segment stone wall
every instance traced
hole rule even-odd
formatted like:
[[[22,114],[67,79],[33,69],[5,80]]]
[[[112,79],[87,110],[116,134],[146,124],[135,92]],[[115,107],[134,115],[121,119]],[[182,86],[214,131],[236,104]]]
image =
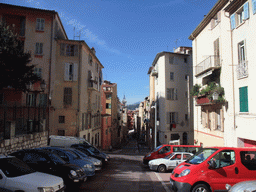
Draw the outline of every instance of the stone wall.
[[[2,154],[6,155],[19,150],[24,149],[31,148],[35,148],[40,147],[47,146],[48,136],[48,135],[47,131],[43,132],[40,132],[24,135],[17,136],[10,139],[7,139],[0,141],[0,154]]]

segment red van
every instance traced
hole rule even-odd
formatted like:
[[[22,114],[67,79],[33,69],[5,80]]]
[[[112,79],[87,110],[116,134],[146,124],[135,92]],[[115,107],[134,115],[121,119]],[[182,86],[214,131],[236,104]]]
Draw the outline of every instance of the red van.
[[[203,148],[192,157],[175,168],[171,174],[170,178],[170,182],[172,190],[176,192],[195,192],[199,191],[210,192],[214,192],[227,191],[225,185],[228,184],[233,185],[239,182],[247,180],[256,180],[256,148],[249,148],[215,147],[210,148]]]
[[[161,158],[162,158],[174,152],[189,152],[195,154],[201,148],[200,146],[188,145],[174,145],[164,144],[162,145],[161,145],[156,148],[151,152],[146,154],[143,159],[143,163],[147,165],[149,161],[154,159]]]

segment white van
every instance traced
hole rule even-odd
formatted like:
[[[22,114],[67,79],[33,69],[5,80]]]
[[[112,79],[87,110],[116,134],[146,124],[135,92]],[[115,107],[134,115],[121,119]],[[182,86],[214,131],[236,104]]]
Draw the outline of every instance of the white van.
[[[22,161],[12,156],[8,156],[0,155],[0,191],[24,191],[28,192],[43,191],[60,192],[64,192],[65,186],[62,178],[48,174],[35,171]]]
[[[62,136],[52,135],[48,138],[50,139],[49,144],[50,146],[61,147],[69,147],[74,144],[84,144],[90,146],[91,146],[91,144],[83,138],[70,136]]]

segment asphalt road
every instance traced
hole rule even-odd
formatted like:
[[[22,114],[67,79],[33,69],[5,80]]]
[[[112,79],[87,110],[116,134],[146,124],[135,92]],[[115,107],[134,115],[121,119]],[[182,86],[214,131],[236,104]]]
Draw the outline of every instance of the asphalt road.
[[[86,191],[95,192],[99,191],[104,192],[117,192],[144,191],[151,192],[155,191],[160,192],[172,192],[169,188],[169,179],[170,173],[159,173],[149,170],[149,168],[142,163],[143,156],[150,150],[145,147],[141,147],[139,152],[135,140],[131,140],[128,144],[121,149],[109,153],[111,160],[106,167],[99,171],[94,176],[90,178],[80,186],[78,190],[72,190],[81,192]]]

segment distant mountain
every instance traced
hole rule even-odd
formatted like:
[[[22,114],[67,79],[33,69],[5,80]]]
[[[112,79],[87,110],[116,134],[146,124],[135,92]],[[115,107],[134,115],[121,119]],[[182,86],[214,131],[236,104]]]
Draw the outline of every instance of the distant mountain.
[[[140,102],[138,102],[133,104],[127,105],[127,109],[130,110],[134,110],[139,107]]]

